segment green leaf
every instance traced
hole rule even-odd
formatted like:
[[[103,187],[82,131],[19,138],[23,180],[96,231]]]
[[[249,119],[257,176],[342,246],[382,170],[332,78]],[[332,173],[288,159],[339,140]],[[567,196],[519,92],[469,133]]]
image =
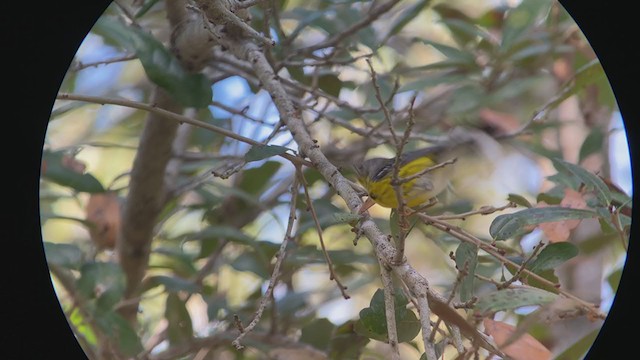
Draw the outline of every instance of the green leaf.
[[[190,73],[183,69],[179,61],[155,37],[139,28],[127,26],[121,22],[109,17],[101,17],[94,26],[94,31],[110,41],[125,48],[129,51],[136,53],[149,79],[164,89],[175,99],[184,106],[200,108],[209,105],[212,99],[212,91],[210,81],[202,74]]]
[[[139,337],[129,323],[121,316],[118,313],[111,311],[102,314],[96,318],[96,322],[103,332],[108,335],[108,337],[116,343],[120,351],[126,356],[133,357],[144,350]]]
[[[250,162],[262,160],[274,156],[283,154],[290,150],[289,148],[283,146],[275,145],[262,145],[258,146],[254,146],[244,155],[245,161]]]
[[[543,248],[537,256],[527,267],[532,271],[537,273],[544,270],[554,269],[568,260],[578,255],[579,249],[573,244],[566,242],[559,242],[555,243],[552,243]]]
[[[318,87],[326,93],[335,97],[339,97],[341,90],[343,86],[343,81],[339,79],[338,75],[332,74],[325,74],[318,77]]]
[[[573,78],[563,84],[558,94],[551,98],[541,109],[537,111],[534,117],[534,121],[539,122],[547,118],[551,110],[556,108],[565,100],[571,96],[576,94],[588,85],[592,83],[600,81],[605,75],[602,67],[597,58],[578,69]]]
[[[77,306],[73,308],[69,317],[69,321],[73,327],[78,333],[82,335],[87,342],[92,345],[97,345],[97,338],[93,329],[89,324],[88,320],[84,316]]]
[[[309,295],[308,293],[294,292],[288,292],[285,296],[281,298],[276,301],[276,306],[279,313],[286,314],[293,314],[297,311],[305,307],[307,303]]]
[[[323,252],[314,245],[296,247],[287,252],[286,265],[293,265],[302,266],[310,264],[324,264],[326,261]],[[346,265],[359,263],[362,264],[373,264],[377,262],[372,255],[368,253],[364,254],[360,254],[348,249],[342,250],[329,250],[327,253],[334,265]]]
[[[192,233],[189,233],[178,236],[178,238],[182,238],[187,241],[197,240],[208,241],[223,239],[249,245],[251,245],[256,240],[244,232],[234,227],[222,225],[211,225],[200,231]]]
[[[101,309],[108,310],[121,298],[125,288],[125,278],[121,268],[118,264],[109,262],[90,262],[81,266],[80,271],[80,277],[77,281],[77,288],[86,298],[90,299],[94,298],[103,299],[100,304]]]
[[[534,226],[543,223],[568,220],[592,218],[597,217],[597,213],[589,210],[576,209],[561,207],[548,207],[544,208],[535,208],[525,209],[516,213],[499,215],[491,223],[489,231],[494,240],[505,240],[512,237],[521,235],[532,230]]]
[[[213,296],[206,298],[205,299],[207,306],[207,313],[209,321],[213,321],[214,320],[219,319],[223,316],[225,311],[229,308],[225,295],[218,294]]]
[[[346,359],[351,360],[360,359],[364,348],[368,344],[370,340],[366,337],[359,334],[354,330],[358,322],[354,321],[347,321],[347,322],[337,327],[331,340],[328,353],[330,359]]]
[[[268,266],[263,262],[255,251],[245,251],[236,257],[230,264],[232,268],[238,271],[243,272],[250,272],[255,274],[263,279],[269,279],[271,274],[270,274]]]
[[[547,10],[552,2],[548,0],[538,0],[536,1],[523,1],[518,6],[507,11],[503,29],[501,47],[504,49],[509,49],[522,39],[525,34],[527,29],[532,26],[538,17],[544,10]]]
[[[360,334],[367,337],[381,341],[387,341],[388,337],[385,310],[384,290],[378,289],[374,294],[370,302],[370,306],[360,311],[360,319],[356,324],[355,330]],[[413,311],[406,308],[408,301],[400,289],[396,289],[395,293],[394,306],[398,339],[399,342],[407,342],[413,340],[420,330],[420,325],[419,320]]]
[[[420,14],[425,7],[431,3],[431,0],[420,0],[415,3],[411,6],[406,8],[394,21],[389,32],[386,36],[385,40],[398,33],[408,24]]]
[[[556,360],[568,360],[585,358],[585,356],[591,348],[596,340],[597,336],[600,331],[600,327],[584,336],[555,357]]]
[[[301,335],[299,341],[310,345],[319,350],[327,350],[330,344],[332,333],[336,327],[332,322],[325,318],[315,319],[315,320],[301,329]]]
[[[552,160],[555,168],[559,171],[569,172],[578,178],[588,188],[594,190],[596,196],[599,200],[602,206],[607,207],[611,202],[612,196],[610,190],[601,178],[579,166],[565,161],[558,158],[553,158]]]
[[[455,255],[456,266],[459,271],[466,269],[466,273],[462,278],[460,286],[460,300],[464,302],[470,300],[474,295],[474,283],[475,273],[478,261],[477,257],[478,247],[472,243],[462,242],[456,250]]]
[[[149,268],[160,268],[172,270],[175,274],[184,278],[189,278],[195,275],[197,271],[194,264],[194,256],[184,253],[181,249],[177,249],[165,247],[160,247],[152,250],[149,263]]]
[[[63,157],[67,156],[64,151],[59,151],[53,152],[44,150],[43,153],[43,161],[46,162],[46,169],[43,174],[42,177],[59,185],[71,188],[79,192],[97,193],[104,192],[105,190],[101,183],[92,175],[89,173],[79,173],[63,165]]]
[[[481,39],[491,43],[494,41],[490,34],[489,34],[481,28],[476,25],[471,23],[467,20],[455,19],[445,19],[441,21],[449,30],[459,46],[464,46],[472,42],[477,42],[477,39]]]
[[[193,339],[193,330],[191,318],[185,304],[176,293],[169,293],[166,300],[165,317],[168,323],[167,328],[167,337],[171,346],[175,346],[182,345],[189,342]]]
[[[520,195],[509,193],[508,196],[507,200],[521,206],[528,208],[532,208],[532,205],[527,199]]]
[[[255,195],[262,193],[273,176],[282,165],[282,163],[274,161],[266,161],[265,163],[258,167],[248,169],[243,171],[242,175],[242,179],[239,184],[239,188],[248,194]]]
[[[428,40],[422,40],[426,45],[430,45],[433,47],[449,59],[457,62],[461,64],[466,64],[471,67],[474,67],[478,64],[476,64],[474,55],[472,53],[447,45]]]
[[[137,12],[136,11],[135,18],[139,18],[145,15],[154,5],[160,1],[161,0],[145,0],[145,1],[138,11]]]
[[[157,286],[163,285],[167,292],[172,292],[185,291],[189,293],[195,293],[199,291],[199,287],[192,282],[182,278],[174,276],[159,275],[155,275],[149,277],[145,282],[145,287],[144,291]]]
[[[45,241],[44,246],[47,262],[53,264],[72,269],[78,269],[82,261],[83,257],[82,251],[75,244],[54,243]]]
[[[483,317],[496,312],[501,311],[510,310],[525,306],[538,305],[543,305],[549,303],[559,297],[556,294],[535,288],[527,287],[519,287],[495,291],[481,295],[475,305],[475,310]]]
[[[255,274],[264,279],[268,279],[271,275],[270,268],[270,261],[273,257],[279,248],[278,244],[273,243],[266,241],[255,241],[254,243],[253,249],[244,251],[233,260],[230,265],[237,271],[247,271]]]

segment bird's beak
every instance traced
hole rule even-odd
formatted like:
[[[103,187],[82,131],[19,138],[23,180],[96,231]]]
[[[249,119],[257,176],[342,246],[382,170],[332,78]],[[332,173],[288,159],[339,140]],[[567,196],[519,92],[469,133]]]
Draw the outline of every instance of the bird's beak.
[[[358,214],[362,214],[375,204],[375,201],[370,197],[367,198],[367,199],[362,205],[358,211]]]

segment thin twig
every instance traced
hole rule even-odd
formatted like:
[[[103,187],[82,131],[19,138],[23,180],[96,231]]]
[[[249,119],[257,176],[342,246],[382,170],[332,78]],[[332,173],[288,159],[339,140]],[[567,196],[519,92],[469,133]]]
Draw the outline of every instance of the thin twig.
[[[79,61],[72,66],[69,71],[75,72],[91,67],[97,67],[101,65],[106,65],[114,63],[123,62],[132,60],[137,59],[137,55],[133,54],[129,55],[120,56],[104,60],[97,61],[84,63]]]
[[[344,299],[349,299],[350,297],[346,292],[347,287],[342,284],[334,270],[334,266],[327,252],[322,233],[322,229],[314,207],[309,194],[308,188],[308,184],[304,175],[300,168],[296,167],[297,177],[299,177],[302,185],[304,189],[305,197],[307,205],[312,217],[318,234],[319,240],[323,254],[327,263],[330,275],[330,280],[335,281]]]
[[[457,219],[464,220],[468,217],[475,215],[488,215],[497,212],[502,211],[508,208],[514,208],[518,205],[512,202],[510,202],[505,205],[497,207],[491,206],[483,206],[476,210],[473,210],[468,212],[451,215],[438,215],[432,217],[441,220],[452,220]]]
[[[272,299],[272,293],[278,280],[280,273],[280,268],[286,256],[286,248],[291,237],[296,217],[296,207],[299,182],[298,178],[294,178],[294,181],[291,187],[291,199],[289,217],[286,231],[280,247],[276,255],[276,260],[270,279],[269,284],[265,293],[261,299],[257,310],[252,321],[243,330],[240,325],[239,329],[242,329],[240,333],[232,343],[238,350],[242,349],[243,347],[240,343],[247,333],[251,332],[259,322],[266,307]],[[237,322],[241,323],[238,318]]]
[[[538,253],[545,245],[541,240],[534,248],[532,252],[522,263],[517,269],[511,278],[503,282],[497,286],[498,290],[507,288],[516,281],[518,281],[521,277],[522,272],[526,269],[527,265],[533,260]]]
[[[392,360],[400,360],[400,355],[398,345],[397,325],[395,315],[395,292],[392,279],[391,269],[384,265],[381,259],[378,259],[381,271],[381,278],[383,286],[385,309],[385,315],[387,326],[388,342],[392,350],[391,355]]]
[[[255,146],[263,146],[261,142],[255,140],[238,134],[223,128],[201,121],[151,105],[125,99],[120,99],[96,96],[90,96],[78,94],[64,93],[59,93],[56,98],[60,100],[74,100],[87,102],[105,105],[106,104],[122,106],[142,110],[160,115],[168,119],[188,124],[218,133],[224,136]],[[304,164],[305,166],[314,167],[310,162],[293,155],[283,152],[280,156],[294,163]]]
[[[398,0],[392,0],[371,9],[365,17],[358,21],[357,21],[347,28],[335,34],[331,37],[320,43],[297,50],[296,53],[310,53],[320,49],[332,47],[358,32],[360,30],[368,26],[388,11],[400,1]]]
[[[400,178],[398,181],[401,184],[403,184],[411,181],[428,173],[440,168],[450,165],[454,164],[457,160],[457,158],[453,158],[448,160],[447,160],[437,164],[429,167],[417,173],[410,176]]]
[[[461,228],[450,224],[431,216],[418,212],[417,216],[423,220],[426,224],[434,227],[455,237],[460,240],[474,244],[500,261],[501,263],[518,268],[520,265],[510,260],[501,254],[499,250],[489,244],[470,234]],[[522,269],[523,273],[549,287],[555,288],[557,292],[567,297],[575,300],[589,312],[593,318],[601,319],[605,319],[606,315],[601,312],[596,305],[587,302],[570,293],[563,290],[554,283],[535,273],[527,269]]]

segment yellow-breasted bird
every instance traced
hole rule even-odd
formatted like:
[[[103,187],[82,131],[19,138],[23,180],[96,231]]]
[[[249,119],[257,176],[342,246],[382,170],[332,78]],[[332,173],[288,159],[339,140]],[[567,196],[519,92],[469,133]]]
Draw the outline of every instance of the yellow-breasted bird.
[[[463,180],[485,177],[494,170],[493,162],[503,158],[502,146],[494,139],[482,131],[475,129],[455,128],[449,133],[448,141],[424,148],[404,153],[400,156],[399,163],[398,179],[401,184],[403,198],[407,206],[414,209],[425,205],[447,188],[451,180]],[[386,208],[399,208],[398,199],[393,185],[395,156],[390,158],[372,158],[354,166],[359,183],[367,190],[369,197],[358,212],[362,213],[376,203]],[[463,164],[459,162],[457,158],[465,158]],[[402,180],[408,178],[412,180]]]
[[[443,145],[437,145],[404,153],[399,158],[399,169],[397,179],[400,184],[404,201],[408,207],[413,208],[426,204],[446,188],[452,173],[453,162],[455,158],[451,146]],[[360,164],[355,165],[358,180],[368,192],[369,197],[358,212],[362,213],[375,203],[388,208],[395,208],[399,207],[398,200],[393,183],[394,166],[396,159],[392,158],[374,158],[366,160]],[[426,170],[439,164],[444,164],[427,172]],[[406,182],[406,178],[412,178]]]

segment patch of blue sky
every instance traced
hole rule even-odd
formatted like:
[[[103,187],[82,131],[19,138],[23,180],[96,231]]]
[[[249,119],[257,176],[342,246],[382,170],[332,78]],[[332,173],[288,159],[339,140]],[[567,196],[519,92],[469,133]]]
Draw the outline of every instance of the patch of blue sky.
[[[262,141],[268,137],[279,120],[279,114],[270,97],[267,93],[263,91],[253,94],[247,82],[242,77],[234,76],[218,82],[213,85],[213,100],[233,109],[241,109],[246,108],[246,115],[261,121],[262,123],[249,120],[240,115],[234,114],[215,106],[211,106],[212,115],[216,118],[231,118],[232,122],[232,130],[239,134],[253,139],[258,141]],[[268,143],[272,145],[290,145],[291,136],[287,135],[277,135]],[[235,154],[248,151],[250,146],[247,144],[238,144],[223,150]]]
[[[630,196],[632,193],[632,177],[630,157],[629,146],[622,116],[619,112],[615,112],[610,125],[609,148],[609,157],[611,180]]]
[[[105,95],[117,83],[124,64],[119,62],[114,63],[88,67],[81,70],[76,74],[75,92],[86,95],[99,96]],[[82,42],[76,55],[76,60],[85,64],[102,61],[124,55],[119,50],[111,46],[105,44],[100,36],[89,33],[86,38]]]

